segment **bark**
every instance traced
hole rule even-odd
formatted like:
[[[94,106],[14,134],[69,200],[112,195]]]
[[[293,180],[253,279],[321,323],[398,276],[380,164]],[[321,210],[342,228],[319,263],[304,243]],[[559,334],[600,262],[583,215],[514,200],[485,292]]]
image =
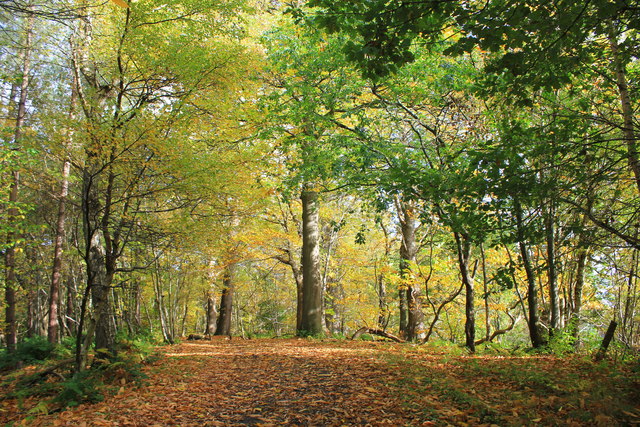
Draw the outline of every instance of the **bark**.
[[[625,66],[621,58],[620,49],[618,42],[618,37],[615,31],[613,22],[610,24],[609,41],[612,57],[612,64],[614,69],[623,118],[623,122],[622,131],[627,150],[627,159],[629,167],[634,177],[638,193],[640,193],[640,162],[637,150],[637,139],[634,126],[634,113],[631,98],[629,91]]]
[[[416,238],[416,234],[417,224],[415,216],[415,209],[408,203],[399,202],[400,209],[399,216],[402,238],[400,249],[400,275],[405,288],[407,305],[407,321],[406,336],[408,341],[420,340],[425,338],[424,317],[422,310],[422,305],[420,287],[413,282],[411,271],[411,264],[415,263],[417,251]]]
[[[63,245],[65,233],[66,209],[66,205],[69,187],[69,180],[71,165],[67,152],[65,152],[62,170],[62,175],[60,187],[60,191],[58,195],[58,211],[56,225],[56,231],[54,241],[54,251],[52,275],[49,296],[48,339],[50,343],[57,343],[59,340],[58,303],[62,278],[62,265]],[[76,88],[78,83],[74,73],[72,86],[69,118],[73,120],[77,101],[77,92]],[[69,135],[65,145],[65,151],[70,147],[71,143],[71,135]]]
[[[295,268],[291,263],[291,267],[296,285],[296,331],[302,330],[302,323],[304,302],[303,297],[303,275],[300,267],[296,264]]]
[[[475,344],[478,345],[482,344],[486,342],[492,342],[497,336],[502,335],[512,330],[516,323],[518,322],[519,318],[515,318],[507,311],[506,313],[509,317],[511,321],[507,327],[495,330],[492,334],[481,339],[476,341]]]
[[[617,328],[617,322],[614,320],[612,320],[609,325],[602,342],[600,347],[594,358],[597,362],[603,360],[605,356],[611,341],[613,340],[616,328]]]
[[[550,304],[550,335],[561,328],[560,313],[560,303],[559,299],[555,257],[556,259],[555,248],[555,223],[554,225],[555,209],[554,202],[550,201],[546,214],[545,223],[545,229],[547,252],[547,267]]]
[[[101,234],[96,232],[91,240],[90,255],[90,260],[88,263],[90,281],[88,285],[91,290],[91,300],[94,308],[95,334],[95,347],[106,351],[111,355],[115,355],[115,329],[113,325],[113,318],[112,306],[110,300],[112,277],[108,272],[106,266],[106,252],[102,242]]]
[[[325,308],[324,313],[326,328],[331,334],[340,332],[341,316],[341,308],[338,302],[343,298],[341,284],[334,278],[328,277],[324,287],[324,304]]]
[[[408,307],[407,290],[402,284],[398,290],[399,319],[399,332],[400,336],[404,337],[408,337]]]
[[[76,318],[77,318],[75,299],[76,297],[76,288],[74,280],[72,278],[68,278],[66,285],[66,311],[65,316],[68,333],[72,336],[76,334],[77,326]],[[70,326],[70,322],[72,323]]]
[[[302,257],[303,289],[303,304],[300,329],[296,332],[300,335],[317,335],[322,333],[322,286],[320,274],[319,237],[319,223],[318,194],[315,190],[304,189],[301,196],[303,212],[302,217],[303,238]]]
[[[162,291],[159,271],[159,267],[156,260],[156,272],[154,282],[155,303],[158,311],[161,329],[164,341],[170,344],[174,344],[174,335],[169,323],[170,323],[170,317],[167,311],[165,301],[165,297]]]
[[[385,330],[388,322],[387,312],[388,314],[388,306],[386,301],[387,297],[385,281],[384,273],[380,272],[377,276],[377,281],[378,305],[378,309],[379,311],[377,323],[379,328]]]
[[[483,289],[484,295],[483,295],[485,310],[485,341],[490,341],[490,324],[489,301],[489,297],[488,284],[486,272],[486,259],[485,255],[484,246],[480,244],[481,258],[482,263],[483,285]],[[476,346],[478,343],[476,340]]]
[[[378,297],[378,328],[384,330],[385,330],[388,324],[390,315],[387,299],[387,291],[386,284],[385,269],[390,257],[392,243],[387,230],[381,219],[379,224],[384,236],[385,245],[384,246],[384,255],[380,262],[375,265],[376,270],[375,272],[376,286]]]
[[[582,307],[582,298],[585,279],[585,273],[589,252],[588,248],[579,247],[578,251],[579,251],[576,264],[575,282],[573,290],[573,308],[570,328],[572,336],[576,339],[576,344],[579,336],[580,319]]]
[[[214,335],[220,335],[231,336],[231,323],[233,311],[233,298],[234,294],[233,271],[233,267],[229,266],[225,271],[223,277],[223,287],[220,302],[219,314]]]
[[[516,225],[518,236],[518,244],[526,275],[528,292],[527,299],[529,315],[528,318],[528,324],[530,337],[533,348],[540,348],[545,344],[540,331],[540,323],[539,319],[536,280],[535,274],[530,257],[528,248],[524,240],[523,231],[523,216],[521,204],[516,199],[514,207],[516,218]]]
[[[471,244],[468,237],[457,232],[454,235],[457,247],[459,267],[465,290],[465,344],[471,352],[475,352],[475,306],[474,302],[475,296],[473,273],[469,271],[470,261]]]
[[[7,217],[9,228],[6,238],[7,247],[5,251],[5,326],[4,333],[8,352],[15,352],[17,341],[16,302],[16,291],[17,283],[15,270],[16,266],[16,247],[15,242],[17,225],[20,212],[16,206],[19,199],[20,175],[19,170],[13,170],[11,174],[11,182],[8,202],[9,206]],[[27,95],[31,65],[32,43],[34,18],[31,13],[27,19],[24,47],[21,53],[22,58],[20,82],[13,138],[13,150],[19,150],[23,132],[24,123],[26,115]]]
[[[212,335],[215,333],[216,319],[217,315],[216,306],[215,295],[212,289],[207,292],[207,299],[206,322],[205,335]]]
[[[424,343],[428,342],[434,330],[436,325],[440,318],[440,315],[445,306],[450,303],[461,293],[464,288],[464,283],[459,288],[445,299],[445,300],[441,302],[436,310],[434,303],[430,303],[434,311],[434,316],[431,322],[425,337],[422,342]]]
[[[620,334],[625,343],[629,346],[633,347],[634,326],[634,316],[637,297],[636,296],[638,260],[639,252],[633,249],[631,258],[629,271],[627,279],[627,283],[626,296],[624,304],[624,309],[622,315],[622,329]]]

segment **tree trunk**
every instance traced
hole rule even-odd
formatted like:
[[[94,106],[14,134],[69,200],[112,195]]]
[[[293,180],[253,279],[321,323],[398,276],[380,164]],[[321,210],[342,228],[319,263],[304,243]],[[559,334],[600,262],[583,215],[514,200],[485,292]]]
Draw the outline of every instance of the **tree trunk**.
[[[612,60],[618,92],[623,118],[622,132],[627,148],[627,161],[630,169],[634,177],[638,192],[640,195],[640,161],[637,150],[637,141],[634,124],[634,112],[628,86],[625,65],[622,61],[618,41],[618,37],[615,30],[614,23],[610,23],[609,42],[612,56]]]
[[[406,289],[407,311],[407,323],[406,336],[408,341],[421,340],[425,337],[424,318],[422,310],[422,305],[420,287],[414,283],[411,272],[411,264],[415,263],[417,251],[416,238],[416,231],[417,225],[415,215],[415,209],[408,203],[399,201],[398,205],[400,206],[399,217],[401,228],[402,240],[400,248],[400,275],[403,285]]]
[[[632,249],[629,272],[627,276],[627,283],[626,296],[622,312],[621,325],[621,337],[627,345],[633,347],[634,335],[634,315],[636,312],[636,307],[637,295],[636,297],[637,281],[638,257],[639,253],[637,249]]]
[[[471,244],[468,237],[456,232],[454,233],[457,249],[459,267],[465,290],[465,344],[471,352],[475,352],[475,306],[474,301],[475,297],[474,282],[473,274],[469,271],[469,267],[471,248]]]
[[[303,297],[303,276],[302,272],[299,267],[294,268],[293,265],[291,267],[293,272],[294,278],[296,285],[296,331],[302,331],[302,323],[304,302]]]
[[[536,283],[536,278],[529,254],[527,246],[524,240],[523,231],[523,223],[522,208],[517,199],[514,204],[514,208],[516,216],[516,225],[518,237],[518,243],[526,275],[528,293],[527,298],[529,314],[528,319],[528,323],[531,342],[534,348],[540,348],[545,344],[540,331]]]
[[[388,319],[387,314],[388,316],[387,294],[386,290],[385,277],[382,271],[378,272],[376,279],[377,281],[378,307],[379,311],[377,325],[378,323],[378,328],[383,330],[387,328]]]
[[[110,300],[112,276],[107,272],[104,247],[102,243],[101,233],[96,232],[91,240],[88,268],[90,280],[88,284],[91,290],[91,299],[94,310],[95,328],[95,348],[107,351],[109,355],[115,355],[115,329],[112,322],[112,307]]]
[[[433,318],[430,324],[426,334],[422,342],[424,343],[428,342],[440,318],[441,313],[445,306],[454,301],[461,292],[464,287],[464,283],[462,283],[458,289],[441,302],[436,310],[434,303],[430,303],[434,311]]]
[[[233,266],[228,266],[225,271],[223,277],[223,287],[220,302],[219,314],[214,335],[222,335],[231,336],[231,323],[233,311],[233,297],[234,293],[233,272]]]
[[[34,289],[29,289],[27,296],[26,338],[31,338],[37,335],[38,333],[37,318],[38,320],[38,292]]]
[[[588,248],[583,248],[579,246],[576,264],[575,282],[573,292],[573,308],[570,326],[572,335],[576,341],[576,345],[578,344],[580,320],[582,305],[582,298],[584,285],[585,273],[589,252]]]
[[[77,327],[77,318],[75,298],[76,298],[76,288],[74,280],[70,276],[66,283],[66,309],[65,311],[66,323],[68,326],[68,333],[72,336],[76,335]]]
[[[15,242],[18,220],[20,212],[17,206],[20,182],[20,173],[18,169],[11,172],[11,182],[8,202],[9,206],[7,217],[9,228],[6,239],[7,247],[5,251],[5,327],[4,332],[8,352],[15,352],[17,341],[16,304],[16,289],[17,283],[15,270],[16,266],[16,247]],[[34,16],[29,14],[24,34],[25,38],[24,47],[21,54],[22,66],[20,78],[19,96],[17,105],[12,149],[16,151],[20,150],[20,146],[26,114],[27,96],[31,64],[32,43]]]
[[[594,358],[597,362],[603,360],[605,356],[611,341],[613,340],[616,328],[617,328],[617,322],[614,320],[612,320],[609,325],[602,342],[601,345]]]
[[[399,319],[399,335],[405,339],[408,335],[408,307],[407,290],[405,286],[401,284],[398,290]]]
[[[71,167],[71,163],[67,153],[65,152],[64,156],[60,189],[58,196],[58,211],[56,225],[56,231],[54,241],[54,251],[52,275],[49,296],[48,339],[50,343],[55,343],[59,341],[58,303],[62,277],[62,265],[63,245],[65,233],[66,205],[69,187],[69,179]],[[73,120],[77,101],[77,80],[74,73],[71,91],[69,118]],[[65,151],[70,147],[71,143],[71,133],[69,135],[65,145]]]
[[[485,342],[490,340],[490,323],[489,300],[489,294],[487,277],[486,270],[486,259],[485,254],[484,247],[481,243],[480,247],[482,264],[483,286],[483,290],[484,294],[483,296],[485,312]],[[476,346],[478,343],[476,340]]]
[[[378,223],[383,233],[384,237],[384,255],[380,263],[380,265],[376,274],[378,297],[378,307],[379,311],[378,318],[378,327],[384,331],[388,325],[390,313],[387,298],[386,275],[386,270],[391,252],[392,246],[392,240],[389,236],[389,232],[385,226],[381,217]]]
[[[216,310],[216,306],[215,295],[212,289],[207,292],[206,321],[205,335],[214,335],[215,331],[217,314]]]
[[[339,333],[339,322],[340,318],[339,313],[339,306],[338,302],[340,298],[339,292],[340,283],[330,276],[325,283],[324,290],[324,306],[325,308],[324,313],[326,328],[330,334]]]
[[[303,239],[302,256],[303,290],[302,300],[303,304],[300,328],[296,331],[298,335],[317,335],[322,333],[322,285],[320,276],[319,237],[320,233],[319,224],[318,192],[304,188],[301,197],[303,211],[302,216]]]
[[[545,224],[545,229],[547,252],[547,264],[548,282],[550,302],[550,334],[552,335],[561,328],[560,313],[560,304],[558,290],[555,255],[555,206],[553,201],[549,201],[549,205],[546,213]]]
[[[78,344],[82,343],[81,348],[77,348],[77,368],[82,370],[91,341],[95,337],[96,348],[108,352],[111,356],[115,355],[115,330],[112,326],[112,313],[109,295],[113,276],[113,260],[107,259],[108,252],[104,244],[105,238],[102,225],[108,220],[108,210],[102,211],[99,199],[99,190],[97,184],[97,175],[91,171],[100,168],[94,164],[96,155],[87,149],[87,158],[82,177],[82,206],[83,228],[85,243],[85,259],[87,279],[87,287],[83,301],[78,330]],[[80,339],[83,333],[84,318],[88,310],[87,300],[88,296],[92,299],[93,313],[86,331],[84,343]]]

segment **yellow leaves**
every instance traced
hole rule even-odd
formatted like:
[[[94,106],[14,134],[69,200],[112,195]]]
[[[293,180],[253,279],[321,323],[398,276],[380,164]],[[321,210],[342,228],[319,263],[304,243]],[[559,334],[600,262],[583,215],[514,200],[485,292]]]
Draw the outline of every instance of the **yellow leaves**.
[[[119,6],[123,8],[129,8],[128,2],[127,4],[124,0],[112,0],[112,2]]]

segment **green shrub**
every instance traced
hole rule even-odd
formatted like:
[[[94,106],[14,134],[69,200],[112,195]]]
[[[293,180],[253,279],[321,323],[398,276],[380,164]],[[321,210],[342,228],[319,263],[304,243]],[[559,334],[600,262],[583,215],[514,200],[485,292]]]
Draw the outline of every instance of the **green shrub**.
[[[76,337],[67,337],[62,337],[61,343],[55,346],[52,356],[56,358],[69,358],[73,356],[75,352],[76,341]]]
[[[5,350],[0,354],[0,369],[3,369],[15,367],[19,363],[31,364],[35,362],[43,361],[51,357],[56,346],[48,342],[46,338],[35,336],[37,337],[28,338],[18,344],[15,352],[10,353]]]
[[[37,337],[28,338],[17,345],[17,349],[16,356],[24,362],[29,363],[46,360],[51,356],[56,345],[49,343],[47,339],[43,337],[35,336]]]
[[[576,340],[570,330],[566,329],[556,331],[551,335],[549,341],[547,345],[547,349],[551,354],[560,355],[564,355],[576,352],[575,345]]]
[[[61,383],[61,387],[60,391],[53,401],[59,404],[63,407],[71,406],[75,406],[85,402],[94,403],[102,401],[104,398],[103,392],[104,384],[100,378],[96,374],[94,370],[87,370],[76,374],[71,378]]]

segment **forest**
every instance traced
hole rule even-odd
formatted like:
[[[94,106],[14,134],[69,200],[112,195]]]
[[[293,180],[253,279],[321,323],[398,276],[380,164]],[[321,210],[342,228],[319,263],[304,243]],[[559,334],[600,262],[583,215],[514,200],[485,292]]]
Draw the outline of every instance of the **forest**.
[[[430,348],[453,348],[471,355],[489,351],[567,356],[579,354],[637,362],[640,350],[640,115],[640,3],[636,0],[483,1],[319,0],[283,2],[272,0],[0,0],[0,217],[3,306],[1,368],[20,366],[26,354],[65,348],[73,376],[116,358],[135,342],[174,344],[221,335],[233,339],[286,338],[391,341]]]

